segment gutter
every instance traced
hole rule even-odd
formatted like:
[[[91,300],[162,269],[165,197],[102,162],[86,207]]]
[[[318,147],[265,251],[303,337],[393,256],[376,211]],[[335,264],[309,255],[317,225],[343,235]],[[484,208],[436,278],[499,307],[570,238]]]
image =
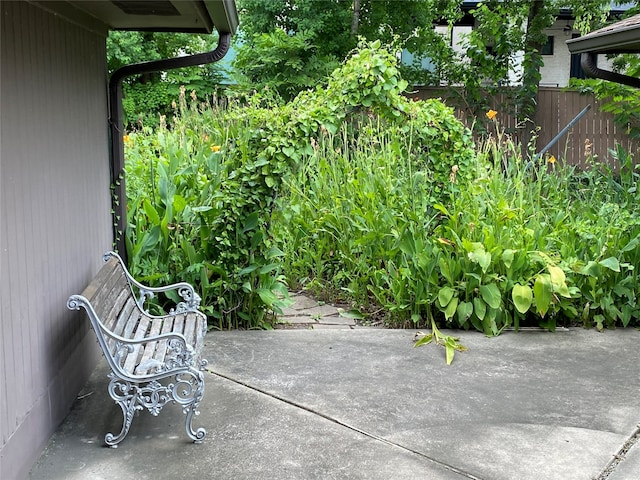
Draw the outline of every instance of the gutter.
[[[638,88],[640,88],[640,78],[635,77],[601,69],[596,66],[597,53],[593,52],[586,52],[581,54],[581,65],[586,75],[590,77],[602,79]]]
[[[110,162],[112,193],[112,208],[115,248],[126,264],[127,258],[125,236],[127,224],[126,205],[126,192],[124,168],[123,119],[122,96],[122,83],[125,78],[141,74],[159,72],[179,68],[214,63],[222,59],[230,48],[232,33],[220,33],[217,47],[213,51],[192,55],[135,64],[127,65],[115,71],[112,75],[109,82],[109,112],[110,134]]]

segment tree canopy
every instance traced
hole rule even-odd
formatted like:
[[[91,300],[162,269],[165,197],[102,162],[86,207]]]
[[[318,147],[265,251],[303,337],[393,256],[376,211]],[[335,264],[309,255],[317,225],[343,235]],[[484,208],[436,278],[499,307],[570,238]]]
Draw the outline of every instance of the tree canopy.
[[[473,5],[469,13],[475,18],[474,29],[462,38],[462,44],[455,48],[448,39],[433,28],[437,24],[450,28],[463,17],[463,2],[456,0],[305,0],[238,0],[241,16],[242,44],[235,67],[240,88],[257,89],[268,86],[286,96],[292,96],[302,89],[314,86],[326,76],[323,66],[342,60],[355,46],[359,37],[369,40],[377,39],[413,54],[417,64],[403,66],[403,76],[414,84],[454,86],[466,105],[469,116],[482,119],[490,94],[509,85],[508,109],[517,114],[523,131],[522,142],[526,147],[532,131],[543,59],[541,51],[546,41],[545,29],[551,27],[563,9],[571,9],[576,20],[575,25],[583,34],[606,23],[610,6],[629,2],[602,0],[533,0],[511,1],[489,0]],[[419,64],[421,58],[428,58],[433,68],[425,70]]]
[[[123,102],[125,123],[131,126],[147,123],[157,124],[159,115],[170,113],[172,101],[178,100],[180,86],[185,85],[200,92],[210,93],[221,78],[220,66],[213,64],[200,67],[188,67],[161,73],[148,74],[126,79],[123,89],[124,98]],[[107,65],[110,74],[125,65],[205,52],[214,49],[217,44],[217,35],[200,35],[184,33],[125,31],[111,31],[107,39]]]

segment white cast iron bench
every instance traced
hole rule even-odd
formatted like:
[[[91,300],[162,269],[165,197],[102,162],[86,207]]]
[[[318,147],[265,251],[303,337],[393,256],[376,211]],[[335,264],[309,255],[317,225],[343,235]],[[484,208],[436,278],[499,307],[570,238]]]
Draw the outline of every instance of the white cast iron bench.
[[[186,416],[186,433],[196,443],[201,443],[206,435],[205,428],[193,429],[192,420],[204,393],[204,369],[207,362],[200,357],[207,326],[206,316],[198,310],[200,298],[189,283],[180,283],[158,288],[144,286],[132,278],[120,257],[114,251],[104,255],[105,264],[81,295],[70,295],[67,304],[69,309],[78,310],[82,307],[86,310],[99,344],[110,368],[108,391],[113,400],[121,407],[124,419],[122,429],[118,435],[107,433],[104,440],[107,445],[115,448],[127,435],[135,412],[147,408],[155,417],[168,402],[180,404]],[[183,300],[167,315],[159,316],[150,315],[143,307],[146,298],[174,289]]]

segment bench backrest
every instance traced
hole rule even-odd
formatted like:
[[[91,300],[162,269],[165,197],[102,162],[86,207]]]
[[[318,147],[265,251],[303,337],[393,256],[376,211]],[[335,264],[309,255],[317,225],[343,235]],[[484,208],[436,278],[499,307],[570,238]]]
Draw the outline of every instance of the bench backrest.
[[[177,308],[178,311],[164,316],[153,316],[144,311],[142,303],[149,294],[147,288],[133,280],[119,257],[115,254],[110,253],[105,256],[106,262],[96,276],[80,295],[72,295],[69,300],[69,308],[76,309],[82,307],[86,310],[99,343],[108,362],[113,371],[123,378],[131,378],[135,376],[153,375],[164,369],[171,368],[171,360],[180,352],[198,358],[203,344],[206,331],[206,316],[195,308]],[[172,344],[172,340],[180,337],[183,348]],[[140,296],[136,301],[136,290]],[[184,284],[174,284],[181,288]]]
[[[129,339],[133,339],[140,322],[146,315],[139,307],[130,284],[127,278],[124,268],[117,257],[111,256],[81,295],[89,301],[93,312],[87,309],[92,326],[95,331],[102,348],[108,360],[114,359],[118,354],[118,345],[113,335]]]

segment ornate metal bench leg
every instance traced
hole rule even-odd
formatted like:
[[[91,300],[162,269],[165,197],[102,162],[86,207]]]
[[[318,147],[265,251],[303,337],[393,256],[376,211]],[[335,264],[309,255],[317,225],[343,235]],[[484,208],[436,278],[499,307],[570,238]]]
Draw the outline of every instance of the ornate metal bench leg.
[[[192,420],[193,416],[198,414],[197,407],[197,403],[187,407],[186,416],[187,414],[186,423],[186,432],[189,437],[197,444],[202,443],[207,433],[205,429],[201,427],[194,431],[192,424]]]
[[[141,408],[137,403],[137,389],[128,382],[121,380],[111,373],[109,377],[111,381],[108,388],[110,395],[121,408],[123,415],[123,423],[122,428],[119,434],[115,436],[110,432],[105,435],[105,443],[112,448],[117,448],[118,444],[125,438],[130,428],[136,410]]]
[[[203,428],[194,429],[192,425],[193,417],[199,415],[198,407],[204,395],[204,376],[202,372],[198,371],[193,371],[188,374],[182,375],[178,375],[176,379],[176,388],[175,392],[177,401],[183,405],[183,411],[186,415],[186,421],[185,423],[187,435],[197,444],[202,443],[206,435],[206,430]]]

